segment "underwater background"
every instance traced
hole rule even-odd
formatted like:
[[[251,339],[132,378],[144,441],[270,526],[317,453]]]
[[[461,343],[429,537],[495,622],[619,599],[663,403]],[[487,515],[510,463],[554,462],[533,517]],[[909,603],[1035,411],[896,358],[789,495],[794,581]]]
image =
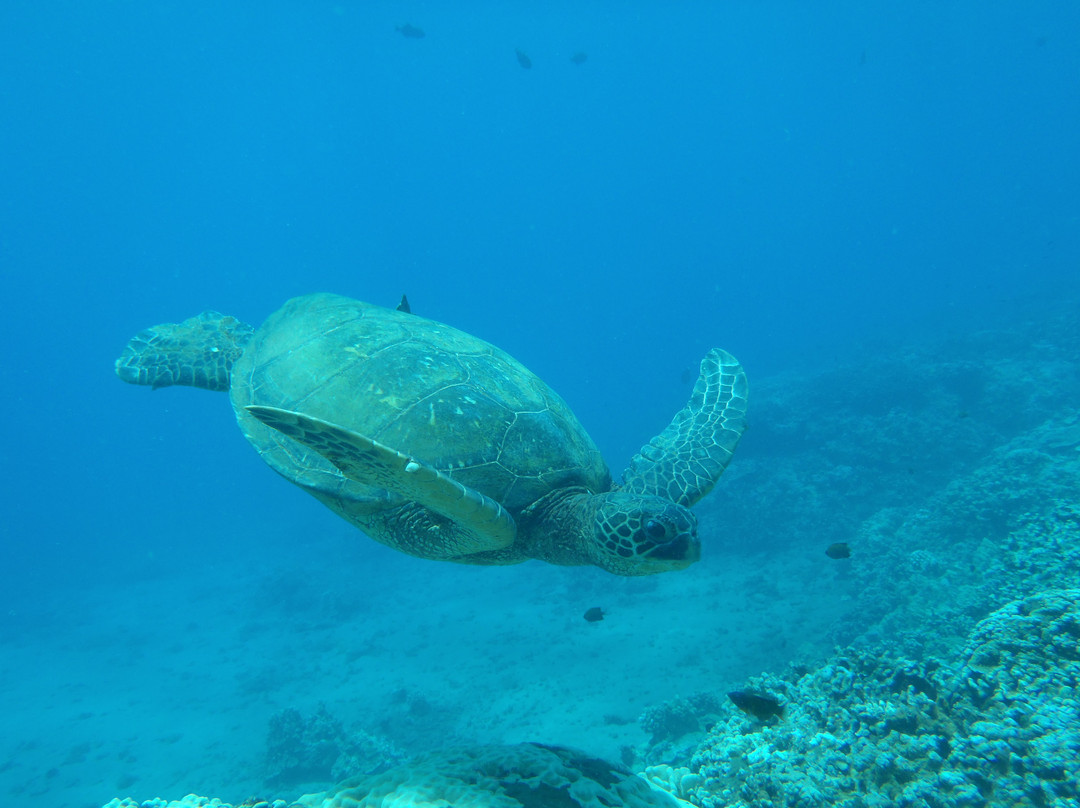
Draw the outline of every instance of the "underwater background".
[[[0,3],[0,232],[3,505],[0,538],[0,798],[8,805],[96,808],[116,797],[292,798],[456,744],[564,744],[649,775],[657,785],[696,805],[814,805],[879,793],[886,804],[1075,804],[1080,755],[1076,608],[1080,542],[1080,9],[1069,3],[744,3],[22,2]],[[683,572],[630,579],[592,568],[459,566],[409,558],[373,542],[269,470],[239,433],[226,395],[182,388],[152,392],[120,383],[112,362],[139,329],[216,309],[257,325],[292,295],[329,291],[392,307],[407,292],[413,310],[505,348],[560,393],[598,444],[614,474],[687,400],[700,358],[713,345],[735,353],[750,376],[750,428],[714,493],[697,506],[704,558]],[[1028,614],[1049,615],[1045,634],[1023,626],[1003,657],[967,653],[980,635]],[[1032,670],[997,714],[992,689],[970,695],[954,682],[988,681],[1022,657]],[[753,691],[787,706],[783,717],[744,714],[725,695]],[[846,542],[850,558],[825,555]]]

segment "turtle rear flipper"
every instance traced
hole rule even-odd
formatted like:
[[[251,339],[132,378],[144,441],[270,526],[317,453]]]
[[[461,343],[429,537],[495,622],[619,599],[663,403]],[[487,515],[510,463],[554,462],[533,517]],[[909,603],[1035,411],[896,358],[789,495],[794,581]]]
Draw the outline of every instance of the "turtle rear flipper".
[[[661,433],[645,444],[624,473],[622,490],[634,493],[656,495],[688,507],[692,506],[712,489],[729,462],[746,426],[748,384],[742,367],[734,357],[720,349],[711,349],[702,361],[700,373],[690,399]]]
[[[401,453],[370,438],[342,427],[301,413],[271,407],[251,405],[243,408],[260,421],[317,452],[331,462],[349,478],[366,485],[381,488],[415,502],[449,520],[449,524],[416,526],[416,530],[401,532],[402,550],[426,557],[436,556],[446,558],[509,547],[516,537],[516,525],[512,517],[499,503],[479,492],[462,484],[424,462]],[[440,530],[437,536],[425,535],[427,530]],[[424,550],[414,547],[413,543],[423,544]]]
[[[231,368],[242,353],[254,331],[251,326],[235,318],[211,310],[179,323],[166,323],[144,330],[131,339],[115,363],[116,374],[125,382],[157,388],[174,385],[187,385],[215,391],[229,390]]]

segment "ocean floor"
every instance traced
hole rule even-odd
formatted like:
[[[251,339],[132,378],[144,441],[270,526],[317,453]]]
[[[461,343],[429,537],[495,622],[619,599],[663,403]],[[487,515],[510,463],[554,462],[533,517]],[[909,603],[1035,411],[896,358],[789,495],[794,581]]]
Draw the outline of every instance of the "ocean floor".
[[[268,792],[267,736],[270,718],[285,707],[310,716],[321,706],[346,726],[387,740],[408,755],[454,743],[539,742],[572,745],[616,761],[647,737],[636,721],[646,707],[676,695],[733,687],[744,677],[796,656],[821,654],[826,629],[850,604],[843,568],[828,561],[817,547],[759,556],[734,557],[713,553],[689,572],[625,580],[591,569],[558,569],[535,563],[508,568],[439,566],[364,546],[346,528],[309,545],[292,560],[226,555],[198,575],[130,582],[110,592],[88,593],[76,609],[9,640],[0,674],[8,731],[0,787],[12,803],[96,808],[115,795],[178,796],[194,791],[233,800]],[[593,605],[604,608],[605,620],[587,623],[582,614]],[[295,784],[274,793],[291,797],[321,784]]]

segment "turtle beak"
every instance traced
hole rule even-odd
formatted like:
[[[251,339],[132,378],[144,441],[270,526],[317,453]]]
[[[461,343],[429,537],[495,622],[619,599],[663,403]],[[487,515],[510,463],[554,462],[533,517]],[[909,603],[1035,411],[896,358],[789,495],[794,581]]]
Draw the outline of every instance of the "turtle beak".
[[[667,563],[677,567],[685,567],[699,560],[701,555],[701,545],[698,536],[696,517],[689,510],[673,504],[664,511],[664,521],[675,529],[672,538],[645,551],[642,555],[651,560]]]
[[[685,532],[669,542],[659,545],[648,553],[649,559],[693,563],[700,559],[700,542],[693,533]]]

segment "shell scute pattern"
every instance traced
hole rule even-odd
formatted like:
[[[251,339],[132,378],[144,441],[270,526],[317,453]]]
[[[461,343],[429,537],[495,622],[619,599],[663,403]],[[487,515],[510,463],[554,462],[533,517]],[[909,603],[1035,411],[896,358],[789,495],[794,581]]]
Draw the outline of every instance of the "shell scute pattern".
[[[330,477],[341,477],[331,463],[243,413],[243,406],[257,404],[299,411],[350,428],[400,452],[414,456],[509,507],[523,507],[557,486],[576,484],[603,491],[609,476],[599,452],[562,400],[509,355],[479,339],[424,318],[328,295],[291,301],[261,327],[240,362],[232,395],[243,429],[271,465],[294,481],[326,489]]]
[[[246,403],[259,403],[289,409],[302,409],[320,417],[327,417],[356,399],[358,390],[372,394],[385,379],[385,373],[376,373],[373,359],[390,352],[410,337],[402,324],[369,315],[365,303],[338,307],[335,317],[323,308],[301,306],[294,299],[270,317],[257,332],[234,377],[241,382],[234,390],[245,398]],[[381,404],[394,409],[393,397],[388,397]]]

